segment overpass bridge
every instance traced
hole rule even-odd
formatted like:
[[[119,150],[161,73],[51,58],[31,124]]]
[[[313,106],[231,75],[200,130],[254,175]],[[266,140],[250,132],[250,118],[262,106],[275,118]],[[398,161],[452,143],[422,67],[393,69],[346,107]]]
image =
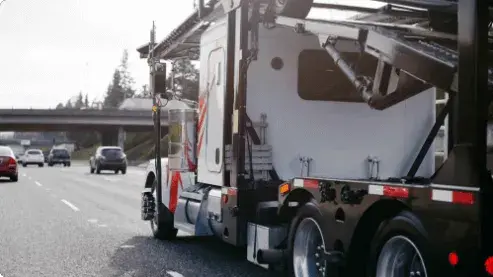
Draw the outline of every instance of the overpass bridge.
[[[0,109],[0,131],[68,131],[95,130],[101,132],[103,145],[118,145],[123,144],[124,131],[139,132],[148,132],[153,130],[154,124],[151,111],[131,110],[123,110],[119,109],[109,110],[93,110],[49,109]],[[161,124],[165,132],[167,132],[168,121],[167,112],[161,112]]]

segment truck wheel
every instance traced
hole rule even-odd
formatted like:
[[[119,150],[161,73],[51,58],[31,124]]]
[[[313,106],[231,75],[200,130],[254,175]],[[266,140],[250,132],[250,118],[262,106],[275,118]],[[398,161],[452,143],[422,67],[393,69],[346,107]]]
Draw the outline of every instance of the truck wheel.
[[[155,186],[153,186],[153,196],[155,200],[157,206],[156,208],[156,212],[153,219],[150,221],[151,229],[155,238],[163,240],[172,240],[177,237],[178,230],[173,226],[174,222],[173,215],[169,210],[163,203],[157,204],[157,202]],[[156,180],[154,184],[157,184]]]
[[[427,268],[427,262],[430,255],[427,249],[425,248],[427,240],[421,230],[420,225],[413,214],[409,212],[402,212],[387,223],[379,230],[372,241],[369,264],[369,272],[368,276],[382,277],[418,276],[423,277],[427,277],[430,272],[430,268]]]
[[[322,236],[322,232],[319,225],[313,217],[307,217],[301,220],[298,226],[294,237],[293,248],[293,272],[295,277],[308,276],[326,276],[327,267],[325,261],[320,257],[324,257],[324,249],[325,249]]]
[[[93,169],[95,168],[90,167],[90,174],[93,174],[95,170]]]
[[[322,220],[320,211],[315,203],[308,202],[299,209],[295,218],[292,220],[288,236],[288,258],[286,262],[288,272],[288,276],[300,277],[307,276],[333,276],[329,274],[326,275],[330,269],[324,259],[325,246],[321,224]]]
[[[303,19],[306,18],[310,11],[314,0],[274,0],[274,8],[276,13],[283,16]]]

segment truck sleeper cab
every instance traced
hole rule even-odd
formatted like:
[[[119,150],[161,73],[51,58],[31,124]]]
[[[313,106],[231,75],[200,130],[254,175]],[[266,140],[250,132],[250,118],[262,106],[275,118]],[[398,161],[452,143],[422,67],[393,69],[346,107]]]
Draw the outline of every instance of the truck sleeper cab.
[[[157,203],[155,163],[150,165],[142,198],[142,220],[150,220],[155,238],[173,239],[179,230],[198,236],[216,236],[228,243],[247,248],[247,259],[268,269],[281,265],[292,276],[419,276],[476,276],[487,273],[489,257],[479,252],[486,247],[477,239],[485,237],[480,215],[485,206],[485,193],[480,186],[443,182],[442,176],[454,157],[450,157],[439,167],[436,163],[434,137],[451,107],[450,101],[437,113],[436,94],[445,88],[462,93],[452,83],[456,73],[456,60],[441,56],[438,63],[430,59],[431,52],[452,53],[456,50],[438,46],[412,51],[415,44],[385,30],[370,30],[359,25],[352,28],[331,23],[279,17],[275,27],[259,24],[257,32],[257,51],[243,74],[246,78],[243,123],[239,118],[241,112],[234,100],[241,101],[241,88],[235,89],[235,98],[229,93],[242,74],[240,59],[242,33],[249,33],[238,27],[244,6],[224,16],[216,16],[213,23],[200,30],[200,90],[198,111],[187,109],[170,111],[169,157],[162,164],[162,203]],[[354,86],[359,77],[351,79],[351,70],[344,63],[358,64],[359,75],[374,77],[386,92],[378,97],[362,96]],[[414,67],[384,55],[387,49],[407,49],[403,57],[423,65]],[[344,38],[328,42],[331,33],[340,34]],[[389,78],[384,82],[378,78],[378,71]],[[238,171],[236,165],[241,158],[245,166]],[[239,134],[244,127],[244,150]],[[231,63],[236,70],[233,75],[227,70]],[[452,150],[452,154],[467,150],[459,147]],[[439,66],[443,75],[431,74]],[[164,55],[174,56],[169,48]],[[484,179],[491,183],[491,175]]]

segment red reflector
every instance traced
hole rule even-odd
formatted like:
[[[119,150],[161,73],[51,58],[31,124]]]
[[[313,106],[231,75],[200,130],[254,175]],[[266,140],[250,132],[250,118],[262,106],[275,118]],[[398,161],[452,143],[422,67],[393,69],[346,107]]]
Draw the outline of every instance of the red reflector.
[[[232,188],[228,188],[227,193],[228,195],[232,196],[236,196],[237,194],[237,190]]]
[[[314,180],[307,179],[303,180],[303,185],[305,188],[309,188],[318,189],[319,183],[319,181],[318,180]]]
[[[455,252],[451,252],[448,257],[448,258],[450,265],[455,266],[457,265],[459,261],[459,257],[458,256]]]
[[[227,204],[229,199],[228,195],[224,195],[226,194],[222,195],[222,202],[225,204]]]
[[[453,203],[468,204],[474,204],[474,197],[473,193],[467,192],[465,192],[453,191],[452,196],[452,201]]]
[[[406,198],[408,198],[409,194],[409,192],[408,188],[398,187],[384,186],[383,191],[383,195],[391,197]]]
[[[493,256],[491,256],[487,258],[484,265],[485,265],[485,269],[488,274],[493,276]]]

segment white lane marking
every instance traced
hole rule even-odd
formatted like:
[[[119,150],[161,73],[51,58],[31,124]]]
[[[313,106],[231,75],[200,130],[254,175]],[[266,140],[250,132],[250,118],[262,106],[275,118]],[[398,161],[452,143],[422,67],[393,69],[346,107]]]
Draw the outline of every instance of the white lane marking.
[[[88,222],[92,223],[96,223],[99,221],[96,219],[89,219]]]
[[[43,185],[39,182],[37,181],[36,181],[35,180],[35,184],[40,187]]]
[[[51,191],[51,189],[49,188],[43,188],[47,191]]]
[[[183,277],[185,276],[177,272],[168,270],[168,271],[165,272],[172,277]]]
[[[30,180],[33,179],[29,176],[28,175],[28,179]]]
[[[136,246],[132,245],[124,245],[120,246],[120,248],[133,248]]]
[[[24,173],[21,175],[24,177],[26,177],[26,174]],[[0,275],[0,277],[1,277],[1,276]]]
[[[73,210],[75,211],[79,211],[79,208],[78,208],[74,205],[68,201],[64,199],[62,199],[61,202],[62,202],[68,206]]]
[[[108,226],[105,224],[98,224],[98,227],[101,227],[104,228]]]

